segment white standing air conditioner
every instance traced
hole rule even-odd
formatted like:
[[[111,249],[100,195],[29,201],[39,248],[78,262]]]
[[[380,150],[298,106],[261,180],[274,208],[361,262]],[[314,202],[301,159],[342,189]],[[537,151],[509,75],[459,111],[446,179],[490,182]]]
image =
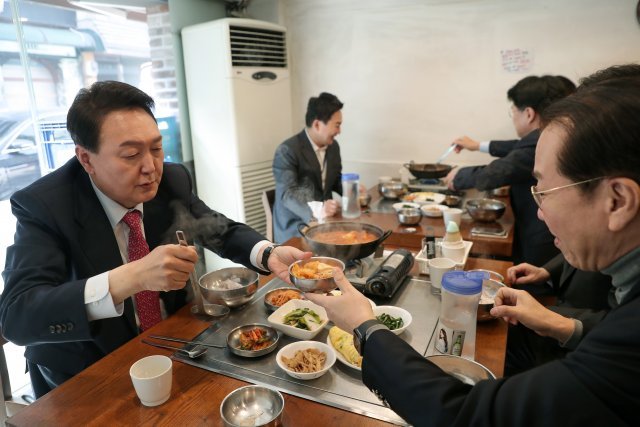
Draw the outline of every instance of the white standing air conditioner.
[[[265,215],[261,199],[261,192],[275,187],[272,171],[272,162],[276,146],[292,135],[291,95],[285,28],[271,23],[248,19],[227,18],[183,28],[182,33],[185,72],[197,190],[198,195],[208,206],[232,219],[246,223],[265,235],[266,229]],[[231,265],[230,261],[222,259],[209,251],[205,251],[207,271]]]

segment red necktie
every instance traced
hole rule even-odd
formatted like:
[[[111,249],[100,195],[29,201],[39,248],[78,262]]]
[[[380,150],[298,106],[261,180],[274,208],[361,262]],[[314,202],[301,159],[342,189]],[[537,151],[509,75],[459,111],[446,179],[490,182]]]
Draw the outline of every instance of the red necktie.
[[[155,291],[141,291],[134,295],[141,330],[143,331],[153,326],[162,320],[161,316],[159,300],[159,292]],[[129,226],[128,253],[129,262],[141,259],[149,253],[149,247],[143,235],[140,218],[141,213],[137,210],[133,210],[125,214],[122,221]]]

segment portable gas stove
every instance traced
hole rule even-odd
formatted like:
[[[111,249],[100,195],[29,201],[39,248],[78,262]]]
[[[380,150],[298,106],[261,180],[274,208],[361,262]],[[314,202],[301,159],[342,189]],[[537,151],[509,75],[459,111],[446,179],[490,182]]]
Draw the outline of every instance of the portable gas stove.
[[[441,179],[412,179],[408,185],[409,191],[414,192],[435,192],[444,194],[448,189],[447,187]]]
[[[364,294],[379,297],[391,298],[404,282],[414,263],[414,257],[409,251],[402,249],[394,251],[381,251],[377,250],[373,255],[360,259],[349,261],[345,267],[345,276],[354,286]]]

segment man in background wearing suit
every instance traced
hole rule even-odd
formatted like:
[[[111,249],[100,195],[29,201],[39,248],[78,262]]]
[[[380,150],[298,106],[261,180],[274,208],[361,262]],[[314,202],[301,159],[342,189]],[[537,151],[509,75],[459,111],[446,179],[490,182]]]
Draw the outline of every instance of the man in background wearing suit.
[[[78,93],[68,113],[67,127],[74,141],[76,156],[60,168],[12,196],[11,203],[17,222],[13,245],[8,247],[4,275],[5,288],[0,298],[0,323],[5,338],[26,348],[25,354],[36,397],[41,396],[174,312],[186,303],[185,284],[199,257],[194,247],[175,244],[175,232],[178,227],[188,231],[188,236],[222,256],[258,271],[272,271],[286,280],[288,264],[311,255],[290,247],[275,247],[261,235],[246,225],[231,220],[207,207],[192,191],[192,180],[183,165],[163,163],[162,137],[152,112],[153,100],[143,92],[124,83],[110,81],[97,83]]]
[[[540,133],[540,116],[549,105],[573,92],[576,86],[569,87],[566,81],[556,76],[526,76],[508,90],[507,97],[512,103],[510,115],[519,140],[479,142],[465,136],[458,138],[453,142],[459,152],[462,148],[485,151],[498,158],[487,165],[453,169],[445,179],[450,189],[461,190],[471,188],[482,190],[489,190],[509,185],[510,189],[509,194],[515,220],[514,230],[513,263],[527,262],[536,265],[542,265],[553,257],[559,252],[547,227],[536,215],[537,207],[530,195],[530,186],[536,183],[532,175],[535,150]]]
[[[298,225],[311,221],[312,213],[307,201],[324,201],[324,216],[333,216],[339,211],[340,205],[332,198],[332,191],[342,195],[341,178],[341,163],[340,148],[335,138],[340,132],[342,121],[342,104],[336,96],[328,93],[322,93],[318,96],[309,99],[305,120],[306,126],[301,132],[280,144],[276,150],[273,162],[273,172],[276,183],[274,214],[274,241],[281,243],[292,237],[299,236]]]

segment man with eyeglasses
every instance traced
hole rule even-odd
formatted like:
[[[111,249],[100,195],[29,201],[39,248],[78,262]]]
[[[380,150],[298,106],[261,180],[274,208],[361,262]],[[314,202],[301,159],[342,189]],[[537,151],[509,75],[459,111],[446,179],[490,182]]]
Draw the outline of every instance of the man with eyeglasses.
[[[571,265],[582,270],[602,272],[611,276],[617,304],[565,359],[556,360],[514,376],[467,385],[444,372],[375,320],[369,301],[338,272],[335,279],[343,293],[339,298],[312,294],[307,298],[324,306],[331,320],[343,330],[356,330],[363,358],[362,371],[363,382],[410,424],[418,426],[504,426],[521,425],[570,426],[627,426],[640,424],[638,386],[640,379],[640,168],[640,74],[614,73],[609,69],[591,77],[589,83],[572,95],[550,106],[543,115],[543,130],[536,151],[534,172],[538,182],[536,191],[546,192],[540,203],[539,216],[548,225],[557,246]],[[575,331],[575,322],[546,309],[525,291],[504,287],[498,293],[491,314],[514,324],[521,323],[541,335],[567,341]]]
[[[515,220],[513,257],[514,263],[527,262],[536,265],[541,265],[553,258],[558,252],[553,243],[553,239],[544,223],[536,217],[537,206],[530,197],[529,188],[535,181],[532,175],[535,149],[539,136],[540,116],[549,105],[573,92],[576,88],[569,80],[561,76],[528,76],[517,82],[507,93],[507,97],[512,103],[509,113],[519,140],[478,142],[466,136],[460,137],[453,141],[458,153],[464,148],[472,151],[479,150],[499,158],[487,165],[453,169],[445,179],[450,189],[459,190],[474,188],[481,190],[488,190],[510,185],[510,198]]]

